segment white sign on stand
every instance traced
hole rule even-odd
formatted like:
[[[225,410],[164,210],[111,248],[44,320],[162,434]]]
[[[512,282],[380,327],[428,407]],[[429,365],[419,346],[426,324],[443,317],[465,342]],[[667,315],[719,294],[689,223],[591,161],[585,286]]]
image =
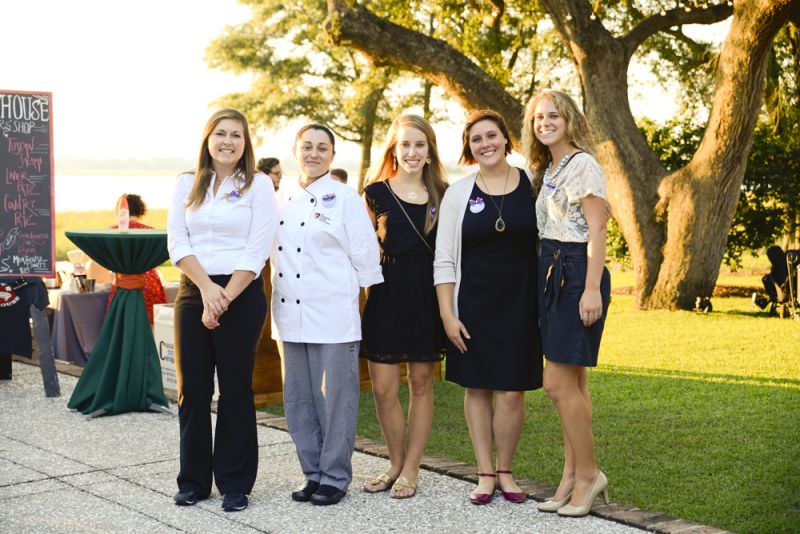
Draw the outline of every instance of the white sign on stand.
[[[153,306],[154,326],[154,337],[161,365],[162,381],[165,392],[173,394],[168,396],[175,398],[177,394],[177,381],[175,365],[174,336],[174,309],[172,304],[156,304]]]
[[[162,381],[165,393],[169,399],[177,400],[177,377],[175,363],[174,328],[174,304],[155,304],[153,308],[154,322],[154,337],[159,356],[159,360],[161,365]],[[216,374],[213,400],[217,400],[219,396],[219,389]]]

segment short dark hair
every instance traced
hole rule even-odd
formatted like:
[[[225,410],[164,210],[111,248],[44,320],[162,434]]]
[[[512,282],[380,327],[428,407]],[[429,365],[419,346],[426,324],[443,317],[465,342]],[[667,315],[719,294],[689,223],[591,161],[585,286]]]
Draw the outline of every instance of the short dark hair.
[[[257,164],[257,170],[258,170],[266,174],[269,174],[275,166],[280,164],[280,161],[274,157],[260,158]]]
[[[474,165],[477,161],[471,151],[469,140],[469,133],[471,128],[477,123],[484,120],[490,120],[496,124],[507,141],[505,148],[505,155],[509,155],[514,149],[513,141],[510,136],[509,131],[503,116],[499,113],[492,110],[483,109],[475,111],[468,116],[462,134],[462,153],[458,164]]]
[[[145,204],[139,195],[133,194],[123,194],[121,198],[123,197],[127,199],[129,214],[132,217],[142,217],[146,213],[147,209]]]
[[[325,133],[326,133],[330,140],[332,148],[335,150],[335,138],[333,133],[327,126],[320,124],[316,123],[312,123],[304,126],[297,132],[295,140],[295,144],[299,140],[303,133],[311,129],[323,131]]]
[[[348,174],[346,170],[339,168],[335,168],[330,170],[330,173],[335,176],[341,179],[342,181],[347,182],[348,178]]]

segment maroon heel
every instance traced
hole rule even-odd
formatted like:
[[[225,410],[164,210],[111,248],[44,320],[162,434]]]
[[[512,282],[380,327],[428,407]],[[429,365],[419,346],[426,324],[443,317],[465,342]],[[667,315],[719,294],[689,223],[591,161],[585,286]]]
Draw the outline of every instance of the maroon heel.
[[[504,491],[500,486],[499,488],[501,493],[506,501],[513,503],[524,503],[527,499],[527,495],[523,492],[508,492]],[[512,470],[496,470],[496,474],[512,474]]]
[[[484,493],[472,495],[469,496],[469,499],[472,504],[479,505],[485,505],[490,503],[493,499],[494,495],[494,491],[490,493]],[[477,477],[485,477],[496,478],[497,475],[493,473],[477,473]]]

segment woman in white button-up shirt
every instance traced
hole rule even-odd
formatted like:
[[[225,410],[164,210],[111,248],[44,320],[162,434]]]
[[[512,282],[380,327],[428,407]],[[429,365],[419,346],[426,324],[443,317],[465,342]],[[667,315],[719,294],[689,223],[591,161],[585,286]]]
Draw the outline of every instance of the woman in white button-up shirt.
[[[224,495],[223,509],[228,511],[244,509],[256,477],[258,452],[252,384],[252,376],[256,345],[267,313],[266,301],[260,276],[275,234],[277,207],[272,183],[264,174],[257,172],[246,119],[240,112],[227,109],[215,113],[206,124],[196,171],[179,175],[168,218],[168,246],[172,262],[182,271],[181,285],[175,305],[176,368],[178,373],[180,436],[180,471],[177,480],[180,492],[174,498],[177,505],[192,505],[210,495],[213,474],[218,490]],[[220,391],[213,455],[210,410],[216,369]]]
[[[294,500],[324,505],[339,503],[352,479],[351,457],[354,445],[359,393],[358,359],[360,335],[359,288],[383,282],[377,239],[365,206],[354,190],[332,178],[329,169],[334,153],[334,136],[328,128],[313,123],[299,130],[293,150],[302,174],[297,182],[284,181],[279,192],[279,225],[271,257],[272,293],[272,335],[278,342],[284,373],[284,404],[289,427],[306,480],[305,487],[291,494]]]

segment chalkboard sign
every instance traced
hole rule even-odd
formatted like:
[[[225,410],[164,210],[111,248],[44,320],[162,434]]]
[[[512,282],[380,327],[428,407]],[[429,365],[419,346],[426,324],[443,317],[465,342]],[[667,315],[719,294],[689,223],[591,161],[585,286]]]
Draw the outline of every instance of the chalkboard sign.
[[[52,135],[52,94],[43,92],[9,91],[0,90],[0,200],[0,276],[20,275],[35,276],[54,276],[54,217]]]

